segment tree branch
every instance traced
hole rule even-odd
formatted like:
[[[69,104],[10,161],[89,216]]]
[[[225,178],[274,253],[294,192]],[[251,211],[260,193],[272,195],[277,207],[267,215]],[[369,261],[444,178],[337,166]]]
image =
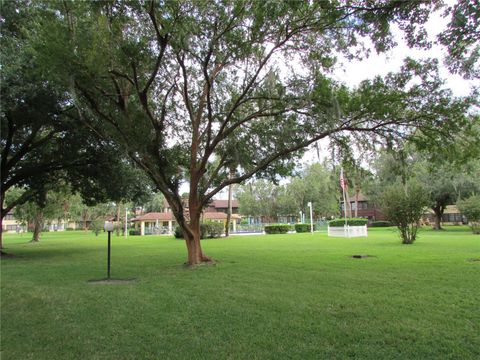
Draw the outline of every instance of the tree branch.
[[[162,60],[168,43],[168,35],[162,36],[158,27],[157,19],[156,19],[154,6],[155,2],[152,0],[150,3],[150,7],[148,13],[154,28],[156,34],[157,42],[160,48],[153,70],[142,91],[143,95],[147,93],[156,76],[158,73],[160,66]]]
[[[27,153],[33,149],[40,147],[44,144],[48,142],[59,130],[52,130],[43,137],[35,141],[35,138],[40,130],[42,126],[39,126],[34,129],[30,135],[22,144],[19,150],[15,154],[14,156],[7,160],[6,165],[6,170],[10,169],[22,159]]]
[[[120,135],[123,139],[124,140],[124,144],[127,148],[128,149],[130,147],[129,138],[112,118],[100,110],[100,108],[97,103],[94,99],[88,92],[87,90],[83,88],[77,83],[74,85],[80,90],[82,94],[87,100],[90,104],[91,109],[115,128]]]
[[[7,121],[7,130],[5,147],[2,150],[1,167],[0,165],[1,173],[0,175],[2,180],[1,183],[3,183],[3,180],[7,173],[7,159],[9,155],[15,131],[15,127],[13,119],[11,117],[7,111],[6,115]]]
[[[14,200],[10,202],[9,203],[6,207],[2,209],[1,214],[2,212],[2,219],[14,208],[17,206],[21,205],[30,200],[35,195],[35,191],[32,190],[32,189],[28,189],[24,192],[23,192],[21,196]]]
[[[109,72],[114,75],[116,76],[124,79],[131,83],[133,85],[135,85],[134,81],[127,75],[119,72],[115,70],[110,70]]]
[[[315,142],[336,133],[344,131],[357,132],[374,132],[383,127],[394,124],[399,124],[399,122],[393,120],[389,122],[377,124],[371,127],[359,127],[356,125],[352,125],[350,121],[343,122],[341,125],[329,130],[323,132],[307,140],[289,147],[270,156],[265,158],[249,171],[243,175],[238,177],[225,180],[218,186],[205,195],[204,201],[207,202],[216,194],[229,185],[239,183],[251,177],[258,172],[265,169],[275,161],[291,153],[306,147]]]
[[[175,53],[178,62],[180,66],[183,78],[182,95],[191,121],[193,126],[194,120],[194,113],[191,101],[189,97],[188,90],[188,78],[186,68],[184,61],[184,57],[180,56],[180,54],[179,53]]]

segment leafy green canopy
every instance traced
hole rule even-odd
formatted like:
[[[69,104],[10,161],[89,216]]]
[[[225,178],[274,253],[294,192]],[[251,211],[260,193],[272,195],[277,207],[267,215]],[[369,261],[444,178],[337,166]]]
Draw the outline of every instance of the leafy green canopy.
[[[467,78],[480,78],[480,69],[479,65],[480,53],[480,7],[478,1],[464,0],[460,0],[445,10],[445,15],[451,15],[451,20],[447,29],[441,33],[438,37],[439,42],[448,47],[449,56],[446,60],[447,65],[453,72],[461,74]]]
[[[34,53],[43,64],[42,71],[65,86],[79,111],[78,121],[86,123],[101,136],[121,145],[135,162],[150,176],[169,202],[180,224],[184,223],[179,187],[186,178],[190,184],[190,215],[200,216],[196,209],[206,205],[213,196],[230,184],[241,182],[253,176],[268,177],[289,172],[303,148],[322,138],[350,133],[356,134],[357,140],[372,143],[371,137],[387,137],[391,139],[408,136],[411,128],[422,128],[426,134],[452,126],[460,126],[469,101],[454,98],[442,88],[434,62],[418,63],[408,59],[400,73],[364,82],[356,89],[350,90],[326,77],[339,53],[352,57],[362,55],[355,52],[363,37],[371,40],[378,52],[395,46],[389,29],[394,22],[404,31],[410,44],[425,45],[424,24],[436,3],[424,2],[384,2],[358,1],[353,4],[321,1],[237,1],[81,2],[43,3],[44,13],[30,30]],[[236,171],[234,178],[228,175],[232,166]]]
[[[370,193],[375,199],[389,185],[398,181],[405,184],[410,180],[414,179],[421,184],[428,199],[428,206],[432,209],[435,216],[434,229],[441,230],[441,219],[447,205],[452,205],[458,200],[469,196],[480,189],[479,177],[480,173],[480,162],[478,158],[478,138],[470,139],[470,130],[458,132],[454,135],[455,144],[446,143],[442,146],[423,149],[417,146],[418,142],[404,144],[401,148],[385,150],[378,152],[372,166],[376,171],[376,177]]]
[[[93,203],[111,200],[115,201],[141,196],[148,185],[148,180],[143,173],[132,167],[125,159],[124,151],[113,143],[99,140],[93,129],[80,125],[74,116],[77,112],[64,86],[47,78],[39,72],[39,59],[33,56],[27,43],[26,30],[42,13],[42,9],[26,2],[2,2],[2,21],[1,34],[2,46],[0,50],[2,68],[0,86],[1,93],[0,100],[1,139],[0,203],[2,217],[16,206],[21,205],[30,200],[35,200],[46,212],[47,193],[58,188],[66,181],[72,184],[74,189],[80,191],[88,203]],[[8,195],[8,190],[17,189]]]

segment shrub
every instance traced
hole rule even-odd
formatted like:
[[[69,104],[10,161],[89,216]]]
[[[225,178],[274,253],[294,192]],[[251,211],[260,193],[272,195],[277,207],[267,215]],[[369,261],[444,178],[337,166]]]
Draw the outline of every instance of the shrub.
[[[97,221],[92,221],[90,224],[90,229],[97,237],[102,230],[103,230],[104,222],[105,221],[95,220]]]
[[[291,228],[292,227],[288,224],[274,224],[270,225],[265,225],[264,229],[265,233],[270,234],[284,234],[288,232]]]
[[[399,183],[386,187],[380,198],[380,205],[385,216],[389,220],[399,229],[401,238],[403,244],[412,244],[416,239],[417,232],[419,227],[419,222],[423,214],[425,208],[429,202],[427,195],[421,185],[413,181],[411,181],[405,185]]]
[[[347,225],[352,226],[363,226],[367,224],[368,223],[368,219],[360,218],[348,218],[347,221]],[[329,226],[334,227],[343,227],[345,224],[345,219],[334,219],[329,222]]]
[[[210,222],[204,222],[200,224],[200,239],[211,238],[219,238],[224,232],[224,224],[219,222],[214,222],[208,221]],[[183,239],[183,230],[177,225],[174,230],[174,237],[178,239]]]
[[[480,234],[480,195],[475,195],[463,200],[457,201],[457,205],[461,213],[467,217],[469,225],[471,228],[474,234]]]
[[[129,235],[132,236],[136,236],[141,235],[141,230],[139,229],[130,229],[129,231]]]
[[[66,231],[73,231],[76,229],[69,227],[64,230]]]
[[[174,237],[178,239],[182,239],[183,237],[183,231],[180,226],[176,226],[174,230]]]
[[[304,233],[309,232],[311,231],[311,227],[310,224],[295,224],[294,228],[297,233]],[[313,223],[313,227],[314,231],[316,229],[316,225],[314,224]]]
[[[394,225],[391,222],[387,221],[373,221],[370,226],[373,227],[389,227]]]
[[[224,226],[223,222],[217,222],[209,221],[207,222],[203,222],[201,225],[201,232],[203,236],[200,237],[202,238],[219,238],[223,234],[225,229]]]

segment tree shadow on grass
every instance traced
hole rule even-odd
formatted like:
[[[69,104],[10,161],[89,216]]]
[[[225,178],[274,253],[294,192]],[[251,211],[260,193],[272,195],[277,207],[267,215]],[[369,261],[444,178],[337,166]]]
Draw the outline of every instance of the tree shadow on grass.
[[[6,247],[3,249],[3,253],[1,257],[2,262],[5,261],[16,261],[44,259],[61,258],[76,256],[80,254],[88,257],[92,255],[97,254],[103,250],[100,248],[64,248],[40,247],[40,243],[33,244],[27,243],[23,245],[25,246],[12,248]]]

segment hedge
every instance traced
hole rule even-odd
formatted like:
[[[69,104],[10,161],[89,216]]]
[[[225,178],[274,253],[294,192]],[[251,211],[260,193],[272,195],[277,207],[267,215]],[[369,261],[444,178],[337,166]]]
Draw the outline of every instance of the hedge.
[[[373,221],[370,226],[373,227],[390,227],[394,225],[391,222],[387,221]]]
[[[311,231],[311,227],[310,224],[295,224],[295,231],[298,233],[304,233],[309,232]],[[313,225],[313,230],[317,229],[316,228],[316,226],[314,223]]]
[[[208,221],[210,222],[204,222],[200,224],[200,239],[211,238],[219,238],[224,232],[224,224],[219,222]],[[174,234],[175,238],[179,239],[183,239],[183,233],[182,229],[177,225],[174,230]]]
[[[347,220],[347,225],[352,226],[363,226],[367,224],[368,223],[368,219],[360,218],[350,218],[348,219]],[[334,219],[329,222],[329,226],[334,227],[343,227],[345,224],[345,219]]]
[[[178,239],[182,239],[183,237],[183,230],[178,226],[176,226],[174,230],[174,237]]]
[[[224,233],[225,227],[223,223],[224,222],[216,222],[211,221],[207,222],[203,222],[201,225],[201,238],[219,238]]]
[[[284,234],[291,230],[291,226],[288,224],[273,224],[271,225],[265,225],[264,229],[265,233],[270,234]]]
[[[129,235],[132,236],[134,236],[141,235],[141,231],[139,228],[138,230],[134,229],[130,229],[129,231]]]

